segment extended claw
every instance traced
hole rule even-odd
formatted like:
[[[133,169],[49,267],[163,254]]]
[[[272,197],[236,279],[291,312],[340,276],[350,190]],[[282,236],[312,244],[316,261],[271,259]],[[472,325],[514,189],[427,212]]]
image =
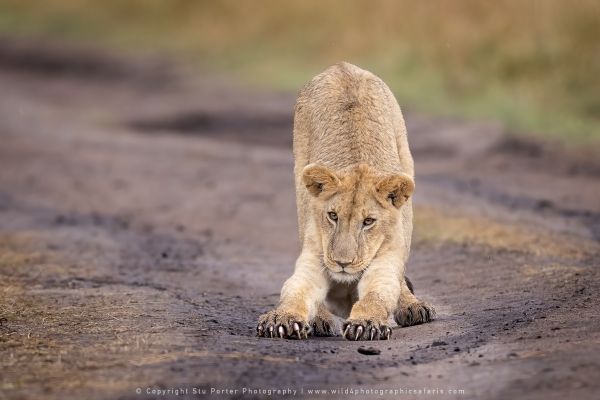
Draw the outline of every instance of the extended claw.
[[[264,328],[262,324],[259,324],[257,327],[257,334],[259,337],[263,335]]]
[[[356,328],[355,337],[355,341],[359,340],[363,332],[364,328],[360,325]]]
[[[389,340],[391,337],[392,331],[388,326],[385,330],[384,337],[385,340]]]
[[[299,325],[297,324],[299,323],[294,323],[293,328],[295,333],[298,338],[298,339],[302,339],[302,338]]]
[[[348,324],[345,329],[342,335],[345,339],[348,333],[350,328],[350,324]]]
[[[375,328],[371,328],[370,333],[370,340],[373,341],[375,336],[376,331]]]
[[[269,330],[270,336],[272,339],[274,336],[274,327],[272,326],[270,326],[268,330]]]
[[[278,333],[280,338],[284,338],[285,334],[285,330],[283,326],[280,325],[278,328]]]

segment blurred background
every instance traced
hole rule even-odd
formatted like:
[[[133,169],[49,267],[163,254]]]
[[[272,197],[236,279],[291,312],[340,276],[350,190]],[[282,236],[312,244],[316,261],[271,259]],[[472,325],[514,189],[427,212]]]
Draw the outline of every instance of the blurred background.
[[[0,33],[4,35],[47,36],[141,54],[160,54],[198,66],[198,71],[219,71],[249,84],[295,90],[309,78],[331,64],[343,60],[355,63],[380,75],[391,87],[404,107],[433,114],[499,121],[511,131],[566,138],[570,141],[597,141],[600,135],[600,2],[593,0],[564,1],[556,0],[487,2],[472,0],[446,2],[392,1],[282,1],[266,0],[241,2],[230,0],[201,1],[183,0],[55,0],[43,2],[32,0],[1,0],[0,5]]]
[[[140,398],[135,389],[199,386],[205,388],[339,387],[348,384],[355,388],[465,388],[469,399],[597,399],[600,388],[598,377],[600,318],[600,0],[451,1],[221,0],[0,0],[0,399],[73,399]],[[257,317],[276,306],[283,282],[291,275],[298,251],[292,152],[292,126],[295,92],[311,77],[343,59],[381,75],[403,106],[416,167],[415,224],[408,274],[420,298],[437,306],[439,318],[435,323],[395,330],[391,343],[372,343],[382,353],[374,357],[357,352],[357,343],[334,339],[286,342],[255,338]]]

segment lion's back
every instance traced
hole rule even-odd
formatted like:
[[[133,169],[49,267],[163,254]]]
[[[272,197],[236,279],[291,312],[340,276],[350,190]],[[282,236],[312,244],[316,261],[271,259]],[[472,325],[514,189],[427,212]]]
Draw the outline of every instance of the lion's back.
[[[319,163],[337,170],[365,163],[383,172],[394,173],[402,169],[399,161],[400,157],[397,144],[398,129],[405,133],[404,124],[399,106],[388,87],[381,79],[369,72],[347,63],[339,63],[327,69],[305,85],[298,96],[294,130],[294,152],[296,159],[307,163]]]

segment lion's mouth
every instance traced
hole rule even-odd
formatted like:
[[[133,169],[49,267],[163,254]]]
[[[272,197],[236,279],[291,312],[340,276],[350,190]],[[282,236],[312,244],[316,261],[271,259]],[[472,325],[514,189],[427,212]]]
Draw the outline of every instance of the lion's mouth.
[[[350,265],[344,268],[340,267],[337,263],[329,262],[323,259],[323,267],[327,269],[331,273],[344,275],[349,276],[359,274],[364,271],[365,267],[364,267],[363,263],[358,263]]]
[[[363,270],[357,271],[344,271],[346,270],[334,271],[328,268],[328,273],[331,279],[338,282],[343,283],[350,284],[359,281],[362,276]]]

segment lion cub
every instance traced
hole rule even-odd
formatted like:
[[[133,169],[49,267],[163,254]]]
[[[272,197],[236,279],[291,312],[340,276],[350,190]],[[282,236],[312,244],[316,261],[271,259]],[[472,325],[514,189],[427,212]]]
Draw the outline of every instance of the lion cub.
[[[293,274],[283,285],[280,301],[276,308],[260,317],[257,330],[259,336],[305,339],[310,334],[317,336],[333,336],[341,332],[346,339],[355,340],[389,339],[392,331],[388,324],[391,314],[399,325],[406,326],[427,322],[434,318],[434,309],[414,296],[411,285],[404,275],[410,249],[413,219],[411,196],[414,190],[414,168],[401,109],[387,85],[373,74],[348,63],[339,63],[319,74],[301,89],[295,108],[294,133],[295,178],[300,241],[303,246]],[[339,316],[346,319],[343,325],[338,324]]]

